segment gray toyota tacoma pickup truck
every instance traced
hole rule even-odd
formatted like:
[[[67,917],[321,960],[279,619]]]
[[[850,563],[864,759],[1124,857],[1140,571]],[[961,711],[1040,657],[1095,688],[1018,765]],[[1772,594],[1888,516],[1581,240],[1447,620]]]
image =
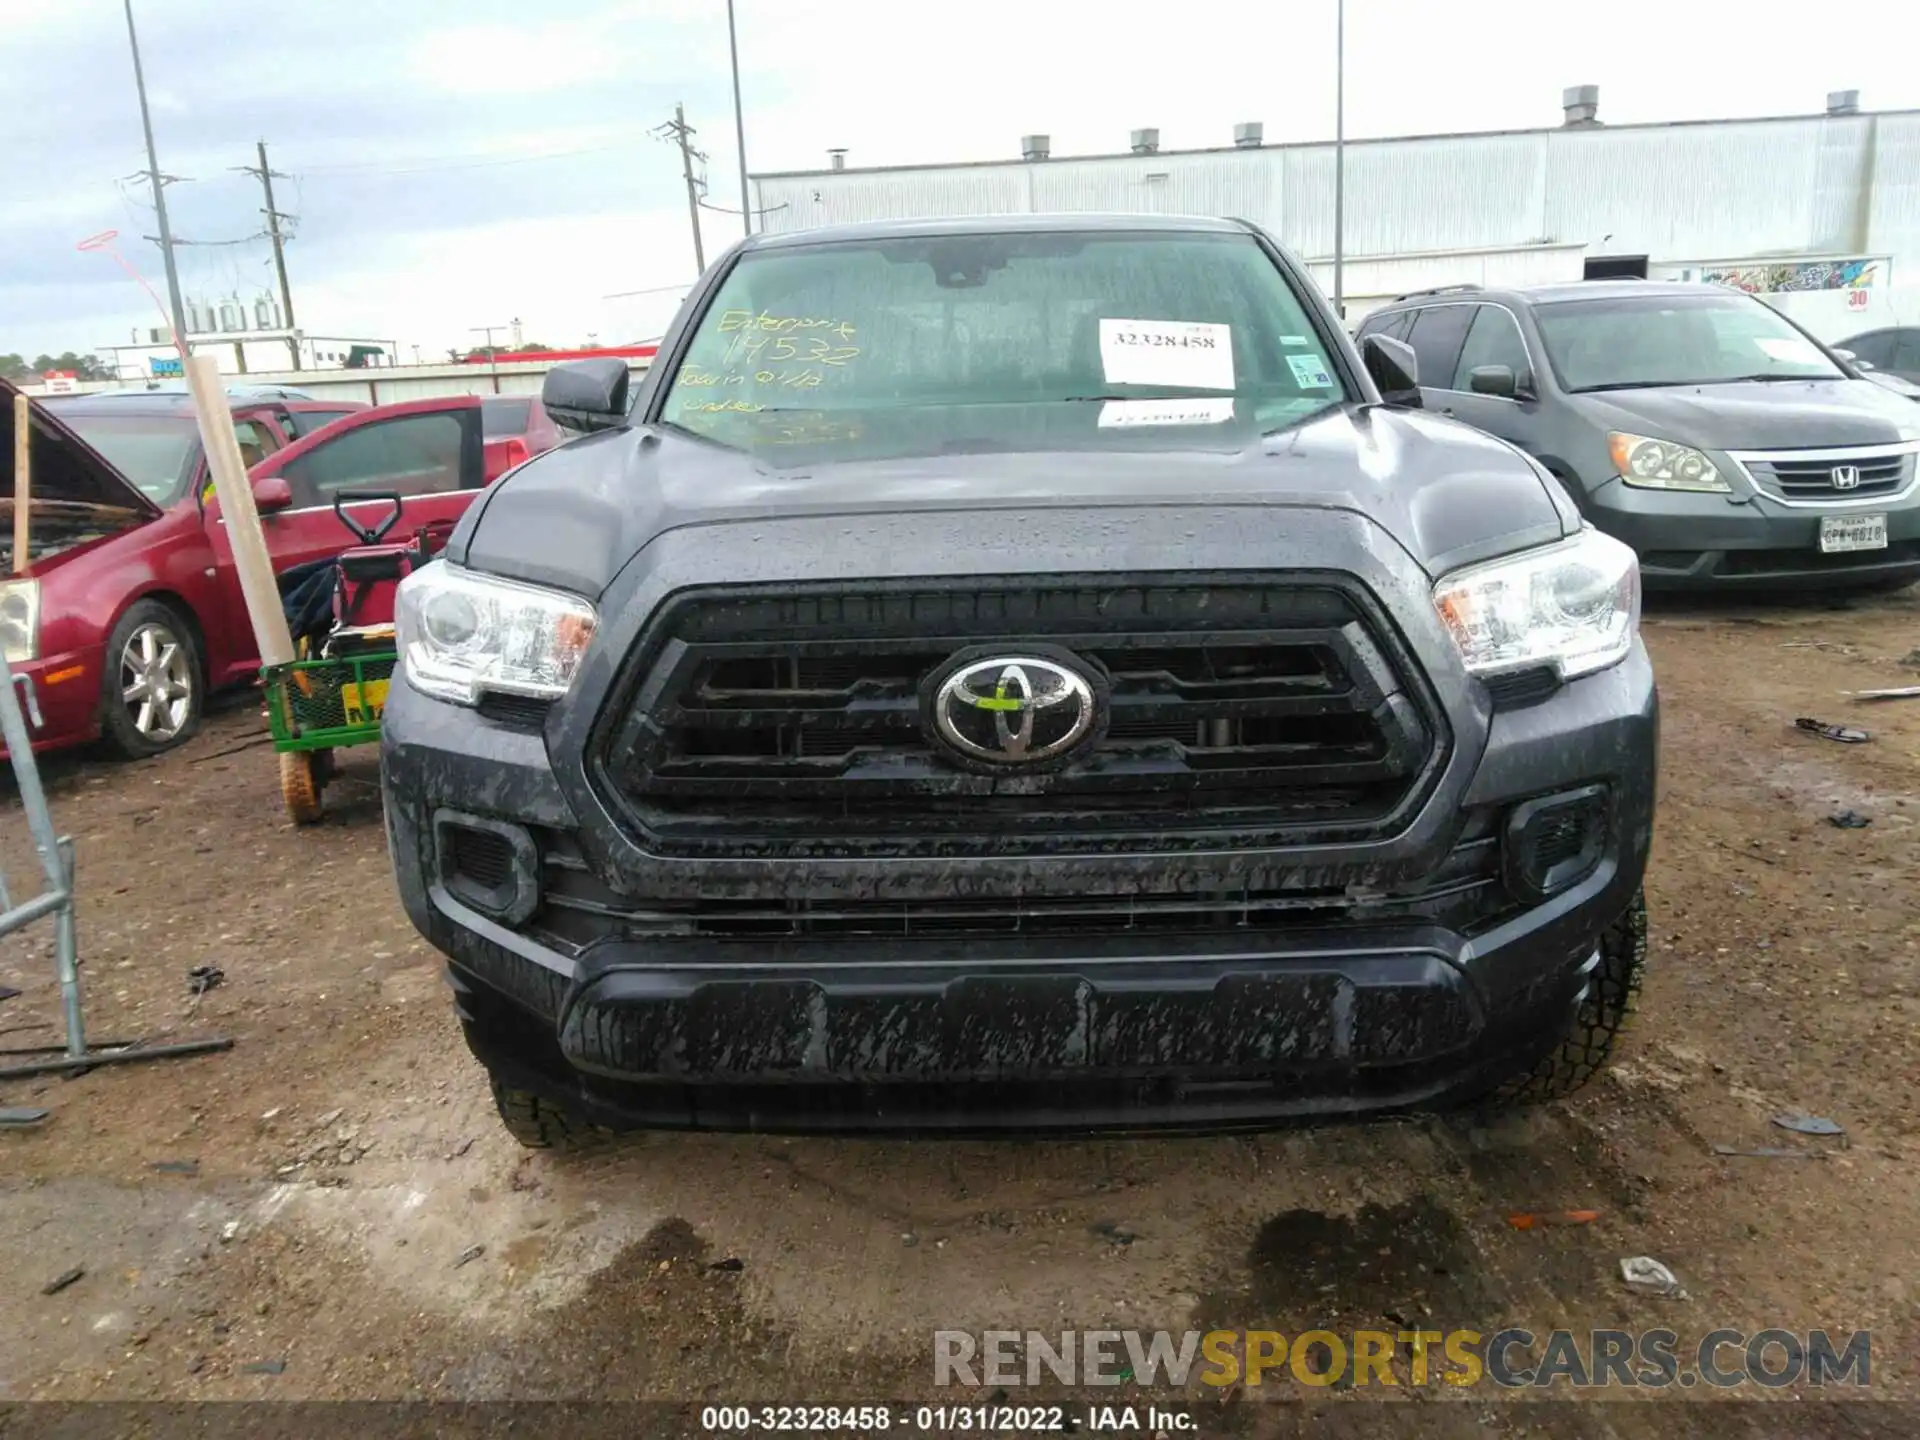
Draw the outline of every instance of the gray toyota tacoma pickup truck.
[[[513,1134],[532,1146],[646,1126],[865,1131],[1224,1128],[1570,1093],[1600,1070],[1632,1009],[1647,946],[1642,889],[1654,803],[1658,716],[1632,552],[1586,525],[1560,484],[1512,445],[1421,411],[1413,353],[1385,336],[1354,348],[1303,268],[1254,225],[1196,218],[1056,216],[899,223],[751,237],[708,270],[633,395],[617,360],[553,370],[544,404],[580,437],[512,471],[469,509],[444,557],[405,582],[382,754],[387,837],[407,913],[446,960],[464,1029]]]

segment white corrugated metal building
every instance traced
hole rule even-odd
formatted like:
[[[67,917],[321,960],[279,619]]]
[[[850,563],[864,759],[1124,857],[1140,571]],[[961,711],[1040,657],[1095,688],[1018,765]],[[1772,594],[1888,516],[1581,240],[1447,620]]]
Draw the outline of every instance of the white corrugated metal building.
[[[1831,94],[1823,115],[1611,127],[1598,122],[1595,86],[1565,92],[1565,124],[1549,129],[1346,142],[1344,160],[1343,282],[1349,324],[1396,293],[1441,284],[1517,285],[1580,277],[1591,270],[1672,278],[1713,278],[1770,296],[1793,295],[1792,312],[1818,330],[1859,329],[1890,302],[1887,290],[1920,282],[1920,111],[1862,112],[1855,91]],[[1263,146],[1257,125],[1245,125],[1231,147],[1162,153],[1154,131],[1135,132],[1129,154],[1053,159],[1042,135],[1023,139],[1023,159],[944,165],[845,169],[841,151],[826,170],[760,175],[754,181],[764,229],[780,231],[871,219],[1068,211],[1229,215],[1258,222],[1309,263],[1325,290],[1333,291],[1335,146],[1329,142]]]

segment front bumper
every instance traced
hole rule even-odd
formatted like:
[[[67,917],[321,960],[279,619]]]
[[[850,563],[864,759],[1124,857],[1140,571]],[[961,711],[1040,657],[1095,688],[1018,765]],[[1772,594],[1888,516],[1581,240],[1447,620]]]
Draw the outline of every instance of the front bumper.
[[[81,745],[97,738],[100,732],[101,654],[97,651],[76,651],[9,665],[15,676],[28,679],[41,722],[36,725],[31,714],[24,714],[34,754]],[[0,760],[7,756],[7,747],[0,742]],[[22,699],[25,712],[23,690],[15,689]]]
[[[1469,815],[1498,819],[1531,797],[1600,784],[1611,798],[1593,868],[1548,899],[1509,903],[1483,924],[1455,928],[1385,905],[1329,922],[1249,927],[1198,917],[1190,929],[943,938],[937,934],[754,939],[610,932],[582,946],[555,941],[525,903],[491,919],[451,890],[437,819],[449,812],[499,822],[528,839],[516,864],[540,884],[542,848],[593,826],[598,847],[618,847],[620,864],[594,867],[616,892],[646,874],[655,893],[679,886],[730,897],[847,894],[832,865],[758,862],[744,869],[643,856],[600,817],[580,815],[549,758],[549,739],[428,699],[396,681],[384,719],[384,781],[389,842],[401,896],[415,927],[447,956],[470,1046],[494,1073],[609,1125],[814,1130],[1226,1127],[1422,1108],[1479,1092],[1556,1041],[1586,990],[1600,934],[1625,910],[1642,882],[1651,830],[1657,723],[1651,668],[1639,646],[1626,662],[1523,709],[1492,715],[1479,750],[1409,828],[1427,838],[1395,859],[1402,873],[1438,866]],[[1158,871],[1158,888],[1216,894],[1289,872],[1304,886],[1314,858],[1269,851],[938,864],[907,878],[929,894],[1023,894],[1020,877],[1061,894],[1129,893]],[[1349,855],[1313,874],[1358,883],[1381,868]]]
[[[1628,486],[1617,478],[1600,485],[1589,496],[1585,512],[1595,527],[1630,545],[1640,555],[1643,580],[1649,588],[1690,589],[1842,588],[1920,580],[1920,495],[1909,495],[1880,506],[1865,504],[1830,511],[1784,505],[1762,492],[1731,495],[1657,491]],[[1823,554],[1819,548],[1821,513],[1853,514],[1885,513],[1889,545],[1883,550]]]

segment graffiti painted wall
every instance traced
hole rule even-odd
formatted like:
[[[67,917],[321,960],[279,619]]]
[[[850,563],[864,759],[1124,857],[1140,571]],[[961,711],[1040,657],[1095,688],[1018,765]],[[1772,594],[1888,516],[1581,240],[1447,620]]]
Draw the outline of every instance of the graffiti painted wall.
[[[1887,285],[1891,262],[1882,257],[1792,262],[1751,262],[1684,267],[1676,278],[1722,285],[1752,294],[1788,293],[1871,288]]]

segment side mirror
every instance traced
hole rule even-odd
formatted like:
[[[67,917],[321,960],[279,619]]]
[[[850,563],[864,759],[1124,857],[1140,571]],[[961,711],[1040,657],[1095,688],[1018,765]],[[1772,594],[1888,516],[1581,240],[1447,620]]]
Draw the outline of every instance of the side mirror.
[[[1832,353],[1839,358],[1844,361],[1858,365],[1864,365],[1864,362],[1860,362],[1855,352],[1844,348],[1835,348]]]
[[[251,487],[256,510],[262,514],[290,508],[293,498],[287,480],[277,475],[259,477],[253,481]]]
[[[1362,339],[1360,350],[1364,368],[1381,393],[1384,404],[1405,408],[1422,408],[1423,404],[1419,388],[1417,358],[1411,345],[1376,333]]]
[[[1473,393],[1512,399],[1516,397],[1518,388],[1515,375],[1511,367],[1504,365],[1487,365],[1474,368],[1470,373],[1469,389]]]
[[[543,383],[540,403],[557,425],[582,432],[612,428],[624,423],[628,404],[629,371],[625,361],[614,357],[564,363],[549,371]]]

